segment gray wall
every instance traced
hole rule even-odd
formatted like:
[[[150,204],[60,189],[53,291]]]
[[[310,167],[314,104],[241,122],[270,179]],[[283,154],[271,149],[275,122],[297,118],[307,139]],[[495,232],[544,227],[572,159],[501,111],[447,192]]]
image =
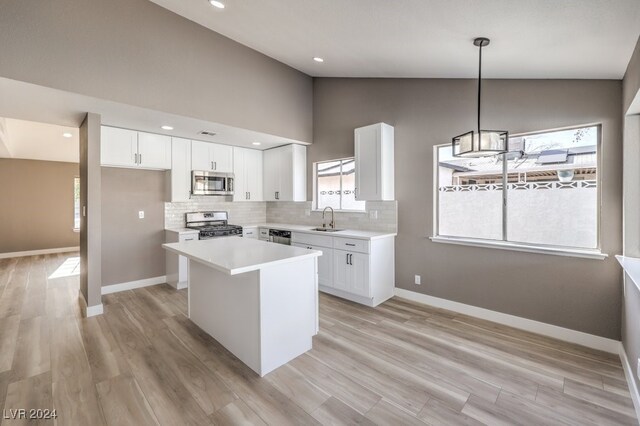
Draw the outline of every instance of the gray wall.
[[[626,112],[640,89],[640,38],[639,38],[630,61],[623,80],[623,111]]]
[[[312,141],[312,79],[304,74],[169,11],[147,0],[1,0],[0,5],[0,76],[132,105],[269,133],[304,141]]]
[[[624,122],[624,255],[632,257],[640,257],[640,169],[638,165],[640,161],[640,115],[624,115]],[[640,292],[631,279],[625,276],[624,284],[625,288],[624,307],[622,314],[622,339],[626,354],[634,373],[640,354]],[[623,80],[624,102],[622,106],[623,113],[627,111],[633,99],[640,94],[640,39],[639,39]],[[640,382],[636,373],[632,376],[639,388]]]
[[[396,286],[406,289],[614,339],[620,339],[620,271],[613,256],[621,251],[622,219],[622,186],[621,81],[488,80],[484,85],[483,127],[505,129],[517,133],[590,123],[603,123],[602,175],[602,249],[611,256],[603,261],[432,243],[427,237],[432,234],[433,212],[433,146],[449,142],[453,136],[474,128],[476,107],[476,81],[470,80],[418,79],[341,79],[318,78],[314,80],[314,144],[308,148],[308,163],[353,155],[353,128],[382,121],[395,126],[396,197],[398,201],[398,236],[396,240]],[[414,286],[414,274],[422,274],[422,286]]]
[[[101,172],[102,186],[102,286],[110,285],[165,275],[165,253],[161,246],[164,242],[164,196],[166,192],[166,172],[103,167]],[[141,210],[145,212],[145,219],[139,219],[137,213]]]
[[[74,163],[0,158],[0,236],[0,253],[14,252],[79,246],[79,233],[73,231],[74,221],[74,178],[79,175],[79,163]]]

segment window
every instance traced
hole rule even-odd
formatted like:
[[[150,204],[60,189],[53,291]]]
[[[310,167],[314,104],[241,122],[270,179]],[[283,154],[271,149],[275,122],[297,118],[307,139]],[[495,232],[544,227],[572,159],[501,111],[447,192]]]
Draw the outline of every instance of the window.
[[[436,236],[496,241],[530,245],[560,247],[576,249],[595,249],[599,248],[598,233],[599,218],[597,173],[601,128],[596,125],[576,128],[540,132],[509,137],[509,153],[485,158],[460,158],[452,156],[450,144],[435,147],[435,160],[437,169],[435,231]]]
[[[74,184],[74,194],[73,198],[74,200],[74,230],[78,231],[80,228],[80,177],[74,177],[73,186]]]
[[[331,207],[336,210],[350,210],[365,211],[365,201],[359,201],[355,200],[355,162],[354,158],[345,158],[347,159],[334,160],[314,163],[315,175],[315,197],[317,209],[323,209],[326,207]]]

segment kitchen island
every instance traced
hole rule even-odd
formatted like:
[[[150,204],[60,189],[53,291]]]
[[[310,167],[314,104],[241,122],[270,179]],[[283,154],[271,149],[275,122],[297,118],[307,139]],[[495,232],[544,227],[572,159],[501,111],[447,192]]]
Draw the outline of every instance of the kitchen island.
[[[318,330],[318,296],[317,259],[323,252],[239,237],[224,237],[207,240],[200,240],[163,244],[163,248],[188,259],[188,314],[190,319],[261,376],[266,374],[311,349],[312,337]]]

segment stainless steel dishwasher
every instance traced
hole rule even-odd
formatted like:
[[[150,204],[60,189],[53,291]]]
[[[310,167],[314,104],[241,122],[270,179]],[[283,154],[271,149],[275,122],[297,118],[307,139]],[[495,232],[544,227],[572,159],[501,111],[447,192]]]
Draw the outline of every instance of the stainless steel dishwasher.
[[[269,241],[280,244],[291,245],[291,232],[282,230],[270,229],[269,232]]]

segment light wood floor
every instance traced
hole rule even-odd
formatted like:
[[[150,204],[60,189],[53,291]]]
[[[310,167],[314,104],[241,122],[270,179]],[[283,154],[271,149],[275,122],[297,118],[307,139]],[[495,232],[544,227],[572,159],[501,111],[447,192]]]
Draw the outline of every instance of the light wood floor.
[[[321,330],[310,351],[262,379],[186,319],[186,293],[161,285],[104,296],[105,315],[82,320],[78,303],[78,276],[49,278],[71,254],[0,260],[0,404],[5,410],[24,408],[57,409],[57,424],[85,425],[286,424],[379,424],[383,425],[500,424],[564,424],[577,425],[638,424],[618,357],[472,318],[395,299],[374,310],[325,295],[321,297]],[[27,423],[5,419],[2,425]]]

